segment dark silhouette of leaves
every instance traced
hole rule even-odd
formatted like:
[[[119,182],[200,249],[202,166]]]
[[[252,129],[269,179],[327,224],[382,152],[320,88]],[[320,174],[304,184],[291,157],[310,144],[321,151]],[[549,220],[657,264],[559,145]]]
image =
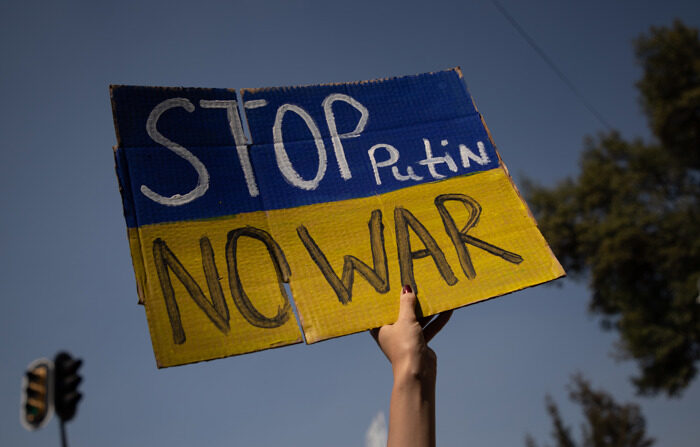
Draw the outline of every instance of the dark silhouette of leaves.
[[[582,435],[581,442],[577,444],[572,437],[569,429],[562,421],[556,403],[547,395],[546,400],[546,407],[552,421],[553,426],[551,435],[556,447],[651,447],[655,440],[646,436],[646,422],[638,406],[630,403],[624,404],[618,404],[611,395],[602,390],[596,390],[592,388],[589,382],[580,375],[574,375],[569,395],[571,400],[581,406],[585,420],[581,427]],[[525,442],[527,447],[537,447],[538,443],[528,434]]]
[[[657,141],[625,140],[614,130],[586,140],[577,178],[568,178],[550,189],[527,182],[525,193],[547,240],[569,274],[575,278],[587,279],[592,293],[589,309],[601,316],[603,328],[619,331],[620,339],[618,349],[620,357],[637,360],[639,375],[632,379],[640,393],[679,395],[695,377],[700,356],[700,306],[697,299],[700,276],[700,141],[700,44],[697,31],[675,22],[672,28],[652,28],[648,36],[641,36],[636,44],[638,58],[645,72],[638,84],[643,106]]]

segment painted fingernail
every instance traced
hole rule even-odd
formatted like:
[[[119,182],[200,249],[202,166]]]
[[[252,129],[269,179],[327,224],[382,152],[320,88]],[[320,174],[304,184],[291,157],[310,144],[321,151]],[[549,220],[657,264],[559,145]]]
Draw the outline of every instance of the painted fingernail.
[[[407,284],[408,285],[404,285],[402,292],[403,293],[411,293],[413,292],[411,286]]]

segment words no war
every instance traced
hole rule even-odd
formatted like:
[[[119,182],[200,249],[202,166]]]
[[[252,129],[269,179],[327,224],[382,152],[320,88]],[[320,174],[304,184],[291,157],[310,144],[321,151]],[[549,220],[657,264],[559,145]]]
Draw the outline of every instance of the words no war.
[[[140,301],[144,304],[158,367],[164,367],[233,355],[301,342],[312,343],[394,322],[398,306],[394,292],[409,283],[418,293],[421,313],[430,315],[549,281],[564,274],[518,193],[467,90],[459,68],[445,71],[383,80],[313,86],[233,90],[222,89],[110,86],[116,134],[115,159]],[[292,310],[292,300],[297,308],[298,322]]]

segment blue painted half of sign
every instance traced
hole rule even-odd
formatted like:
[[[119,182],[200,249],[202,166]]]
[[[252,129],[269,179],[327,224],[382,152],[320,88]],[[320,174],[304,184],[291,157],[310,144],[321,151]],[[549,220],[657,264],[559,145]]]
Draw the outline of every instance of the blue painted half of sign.
[[[223,89],[177,89],[121,86],[112,88],[113,103],[119,146],[116,154],[118,174],[123,187],[127,225],[131,227],[155,223],[210,218],[261,210],[279,209],[376,195],[415,185],[495,168],[499,165],[498,157],[457,69],[440,72],[378,81],[320,86],[243,90],[242,95],[253,144],[236,148],[229,114],[222,108],[203,108],[199,101],[236,101],[235,91]],[[192,162],[153,140],[146,131],[146,124],[157,105],[178,97],[180,105],[163,110],[155,127],[160,134],[184,148],[205,166],[209,177],[207,191],[200,197],[180,206],[165,206],[152,200],[142,193],[143,185],[163,196],[183,195],[193,190],[201,179]],[[252,166],[246,177],[246,152]],[[251,194],[251,179],[258,194]],[[180,104],[191,103],[190,112]],[[364,114],[367,121],[360,125]],[[274,129],[277,120],[277,139]]]
[[[169,87],[117,86],[111,86],[113,113],[119,148],[160,146],[147,134],[146,125],[149,116],[155,107],[164,101],[176,98],[186,99],[195,107],[192,113],[181,107],[175,107],[164,113],[158,121],[157,128],[161,134],[185,147],[196,146],[214,146],[235,145],[228,123],[226,111],[221,109],[205,108],[200,107],[200,100],[237,100],[236,92],[232,89],[224,89]]]
[[[434,122],[442,122],[478,114],[462,79],[456,69],[437,72],[379,80],[341,84],[253,89],[242,89],[241,93],[244,103],[254,100],[265,100],[268,105],[246,110],[253,144],[272,143],[272,130],[278,108],[286,103],[298,105],[309,113],[324,135],[328,135],[322,102],[330,95],[339,93],[352,97],[369,109],[369,118],[363,135],[390,129],[396,129]],[[349,132],[354,129],[359,117],[357,110],[348,104],[337,100],[332,106],[339,133]],[[285,142],[308,139],[310,135],[305,126],[285,123],[283,135]]]

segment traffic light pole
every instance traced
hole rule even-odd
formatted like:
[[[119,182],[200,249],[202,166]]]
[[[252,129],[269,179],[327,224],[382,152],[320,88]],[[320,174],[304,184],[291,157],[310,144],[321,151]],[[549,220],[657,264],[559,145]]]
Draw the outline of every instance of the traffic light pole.
[[[63,419],[59,419],[60,434],[61,440],[61,447],[68,447],[66,434],[65,423]]]
[[[65,424],[74,418],[77,410],[78,403],[82,398],[82,394],[78,391],[78,387],[82,381],[79,371],[82,364],[82,360],[72,357],[68,352],[59,352],[54,359],[54,402],[55,412],[59,419],[61,442],[62,447],[68,447]]]

